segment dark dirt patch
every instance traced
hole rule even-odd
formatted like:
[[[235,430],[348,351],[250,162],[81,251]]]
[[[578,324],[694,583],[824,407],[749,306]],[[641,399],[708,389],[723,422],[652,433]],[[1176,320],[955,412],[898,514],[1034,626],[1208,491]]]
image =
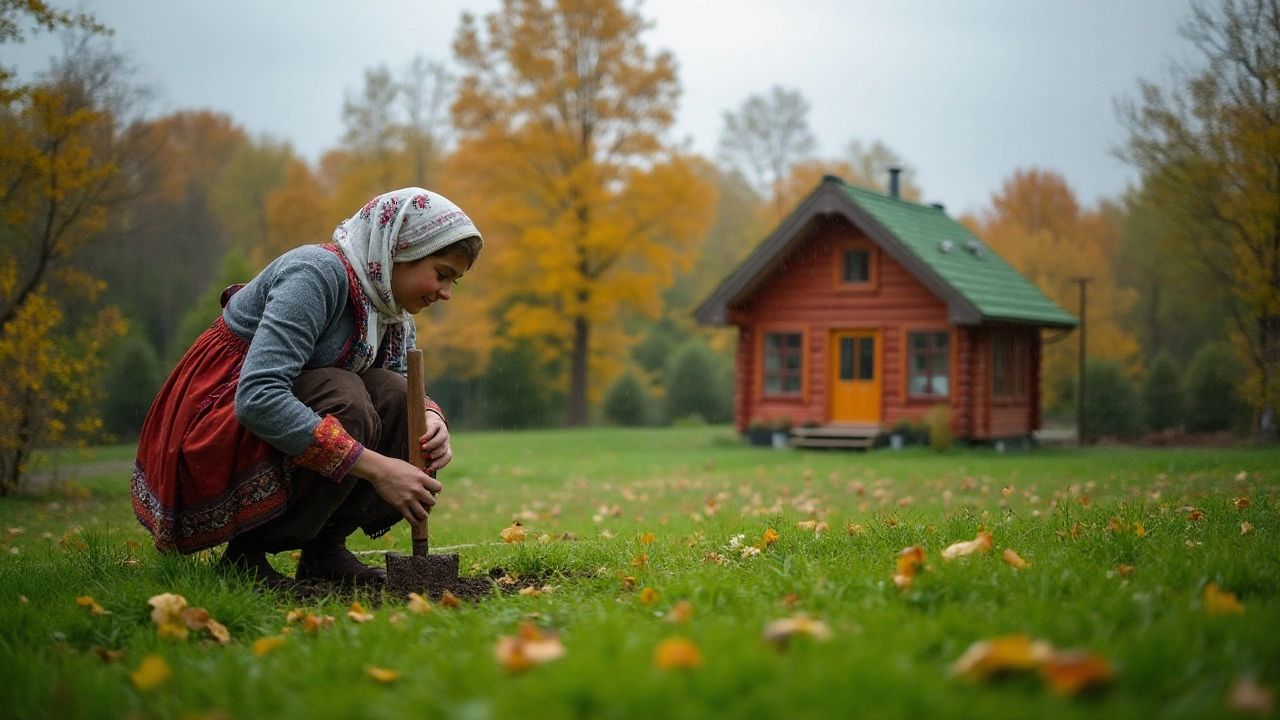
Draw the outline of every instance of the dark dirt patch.
[[[440,602],[446,590],[459,600],[477,603],[497,592],[504,595],[515,594],[526,588],[540,588],[555,579],[574,574],[551,570],[535,574],[521,574],[517,577],[509,577],[505,569],[497,567],[488,571],[486,575],[457,577],[450,582],[430,587],[422,594],[433,602]],[[296,582],[281,592],[300,602],[313,602],[329,598],[345,603],[359,600],[368,604],[372,608],[380,607],[385,601],[406,600],[409,591],[399,592],[384,587],[370,586],[357,586],[319,581]]]

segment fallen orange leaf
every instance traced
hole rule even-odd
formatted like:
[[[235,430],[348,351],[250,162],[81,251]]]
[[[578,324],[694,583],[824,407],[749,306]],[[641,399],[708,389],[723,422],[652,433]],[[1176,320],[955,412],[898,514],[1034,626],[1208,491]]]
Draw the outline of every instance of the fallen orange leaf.
[[[504,636],[499,638],[495,648],[495,656],[502,667],[509,673],[523,672],[537,665],[553,661],[564,656],[566,650],[556,635],[544,636],[537,627],[529,623],[522,623],[519,632],[516,636]]]
[[[1031,669],[1041,665],[1053,657],[1055,651],[1050,643],[1043,641],[1033,641],[1028,635],[1017,634],[1008,636],[975,642],[952,664],[951,671],[953,675],[970,679],[982,680],[1006,672]]]
[[[529,587],[522,588],[519,592],[520,595],[525,596],[539,596],[543,593],[538,588],[531,586],[527,586]]]
[[[364,671],[372,678],[381,683],[390,683],[398,679],[401,675],[400,671],[373,666],[367,666]]]
[[[831,637],[831,631],[823,622],[812,619],[803,614],[798,614],[789,618],[778,619],[767,624],[762,633],[762,640],[776,644],[780,649],[786,646],[791,637],[798,635],[805,635],[813,637],[817,640],[824,641]]]
[[[636,578],[631,576],[627,576],[622,578],[623,586],[623,590],[630,591],[634,589],[636,581]]]
[[[665,621],[673,623],[685,623],[691,621],[693,614],[693,606],[688,600],[682,599],[675,603],[669,612],[665,617]]]
[[[519,543],[525,541],[526,535],[522,523],[518,521],[514,521],[511,526],[502,530],[500,536],[504,543]]]
[[[650,587],[645,587],[641,593],[640,599],[642,604],[646,606],[653,605],[659,598],[657,591]]]
[[[815,530],[817,525],[817,521],[813,520],[807,521],[801,521],[796,524],[797,529],[810,530]]]
[[[424,597],[417,593],[410,593],[407,608],[410,612],[420,614],[430,613],[433,609],[429,601]]]
[[[260,638],[254,641],[252,645],[253,652],[256,657],[261,657],[270,652],[281,647],[285,644],[285,638],[282,636],[270,636]]]
[[[293,608],[286,612],[286,622],[290,624],[303,619],[306,614],[304,611],[298,608]]]
[[[130,673],[131,680],[137,689],[146,692],[151,690],[163,683],[171,674],[171,670],[166,660],[161,656],[152,654],[144,657],[138,667]]]
[[[1113,673],[1106,657],[1077,650],[1056,652],[1040,669],[1041,676],[1053,691],[1062,695],[1071,695],[1091,687],[1105,684],[1111,681]]]
[[[77,605],[88,609],[91,615],[98,616],[109,615],[112,613],[103,608],[90,596],[81,596],[76,599]]]
[[[1242,712],[1250,712],[1264,717],[1270,715],[1273,707],[1275,692],[1269,688],[1259,685],[1253,678],[1240,678],[1235,681],[1228,693],[1227,704],[1231,709]]]
[[[1029,566],[1028,562],[1019,556],[1017,552],[1011,548],[1006,548],[1003,554],[1004,561],[1011,567],[1015,569],[1023,569]]]
[[[1130,565],[1121,564],[1116,566],[1116,571],[1122,578],[1126,578],[1135,571],[1135,567]]]
[[[1237,497],[1232,500],[1233,506],[1238,509],[1243,509],[1249,507],[1251,503],[1250,499],[1246,497]]]
[[[1194,509],[1190,511],[1187,517],[1187,521],[1197,521],[1203,518],[1204,514],[1198,509]]]
[[[359,602],[353,602],[349,608],[347,615],[350,619],[358,623],[362,623],[370,621],[374,619],[374,615],[365,611]]]
[[[656,646],[653,657],[655,667],[666,670],[675,669],[691,669],[699,667],[703,661],[702,652],[694,642],[685,638],[671,638],[662,641]]]
[[[181,611],[180,617],[184,625],[191,630],[202,630],[206,628],[210,619],[208,611],[204,608],[188,608]]]
[[[974,540],[955,543],[943,550],[941,554],[944,560],[948,560],[978,552],[986,553],[990,550],[993,540],[991,533],[980,530]]]
[[[862,525],[853,523],[852,521],[847,521],[845,528],[847,534],[854,536],[859,535],[866,531]]]
[[[905,589],[910,586],[918,571],[919,566],[925,562],[925,553],[922,546],[918,545],[906,548],[898,554],[897,568],[893,580],[899,589]]]
[[[767,528],[760,541],[756,546],[758,549],[763,550],[767,547],[776,543],[780,538],[780,534],[776,532],[773,528]]]
[[[302,621],[303,629],[308,632],[316,632],[320,629],[333,626],[334,620],[333,616],[317,616],[311,613],[307,613]]]
[[[442,594],[439,604],[441,607],[450,608],[456,608],[460,606],[459,600],[449,591],[445,590]]]
[[[636,567],[646,567],[648,564],[648,558],[647,554],[641,554],[634,559],[631,564]]]
[[[1205,586],[1202,598],[1205,609],[1208,614],[1214,616],[1226,614],[1244,614],[1245,608],[1235,594],[1222,590],[1214,583],[1210,583]]]
[[[651,544],[655,541],[655,537],[653,533],[644,533],[639,536],[639,542],[642,544]]]

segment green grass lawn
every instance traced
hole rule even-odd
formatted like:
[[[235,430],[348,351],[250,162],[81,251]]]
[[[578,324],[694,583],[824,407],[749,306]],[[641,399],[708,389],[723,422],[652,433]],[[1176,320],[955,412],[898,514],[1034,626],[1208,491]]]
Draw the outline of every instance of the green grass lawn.
[[[1232,684],[1247,678],[1275,692],[1280,676],[1280,450],[1045,449],[1006,456],[986,450],[848,453],[781,451],[746,447],[722,428],[458,434],[433,523],[433,547],[459,546],[464,572],[544,573],[551,589],[540,595],[495,594],[481,602],[415,615],[398,598],[358,597],[375,618],[362,624],[347,618],[349,597],[302,602],[303,611],[336,618],[334,626],[307,633],[285,617],[298,603],[214,571],[212,557],[160,557],[131,515],[127,472],[88,473],[42,494],[0,500],[0,701],[5,717],[160,718],[922,717],[1249,717],[1228,706]],[[976,682],[951,676],[952,665],[973,642],[1019,634],[1105,658],[1114,678],[1094,690],[1060,696],[1032,670]],[[183,641],[160,638],[147,599],[165,592],[180,594],[228,627],[233,641],[221,646],[200,632]],[[513,675],[494,656],[499,637],[516,635],[523,622],[559,637],[564,657]],[[783,649],[761,639],[766,624],[802,613],[825,624],[829,639],[798,635]],[[680,670],[655,666],[655,648],[672,637],[690,640],[701,664]],[[922,545],[926,565],[904,591],[893,580],[900,550]],[[149,691],[137,688],[130,675],[154,654],[172,673]],[[982,528],[994,536],[990,551],[944,561],[942,549],[975,538]],[[406,524],[380,539],[352,538],[355,550],[409,549]],[[1204,599],[1210,583],[1236,596],[1244,611],[1213,614]],[[499,533],[516,519],[524,523],[525,543],[502,544]],[[126,447],[81,460],[91,469],[131,455]],[[258,656],[253,643],[288,628],[282,645]],[[770,528],[781,537],[758,554],[745,553]],[[1008,548],[1031,564],[1016,571],[1001,558]],[[110,614],[94,615],[75,600],[88,595]],[[389,684],[370,677],[370,667],[400,672]],[[667,618],[681,600],[693,613],[681,623]],[[827,533],[796,527],[810,520],[828,524]],[[291,573],[294,560],[281,553],[276,566]]]

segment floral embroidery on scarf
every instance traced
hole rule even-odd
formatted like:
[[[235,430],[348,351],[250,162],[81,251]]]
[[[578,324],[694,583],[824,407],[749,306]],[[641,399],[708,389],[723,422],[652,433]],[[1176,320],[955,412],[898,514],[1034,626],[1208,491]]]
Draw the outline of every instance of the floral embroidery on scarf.
[[[411,202],[413,207],[419,210],[425,210],[429,204],[429,199],[424,195],[417,195],[412,198]]]
[[[368,263],[368,274],[371,280],[379,283],[382,279],[382,262],[371,262]]]
[[[367,218],[371,217],[373,211],[376,207],[378,199],[376,198],[366,204],[362,209],[359,214],[362,217]]]
[[[398,210],[399,202],[399,198],[393,196],[386,199],[379,217],[379,226],[386,226],[395,218]]]

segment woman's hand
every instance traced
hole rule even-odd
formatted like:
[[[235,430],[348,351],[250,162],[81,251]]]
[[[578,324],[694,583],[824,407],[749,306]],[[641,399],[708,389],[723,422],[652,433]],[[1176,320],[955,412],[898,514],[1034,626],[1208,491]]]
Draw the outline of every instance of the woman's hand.
[[[410,523],[416,524],[426,519],[428,511],[436,502],[433,494],[442,491],[442,484],[422,470],[405,461],[385,456],[366,448],[349,473],[368,480],[380,497],[393,506]]]
[[[427,430],[419,439],[424,457],[427,462],[427,472],[432,473],[441,469],[449,463],[452,457],[449,434],[447,427],[442,417],[435,412],[429,411],[426,413],[427,423]]]

